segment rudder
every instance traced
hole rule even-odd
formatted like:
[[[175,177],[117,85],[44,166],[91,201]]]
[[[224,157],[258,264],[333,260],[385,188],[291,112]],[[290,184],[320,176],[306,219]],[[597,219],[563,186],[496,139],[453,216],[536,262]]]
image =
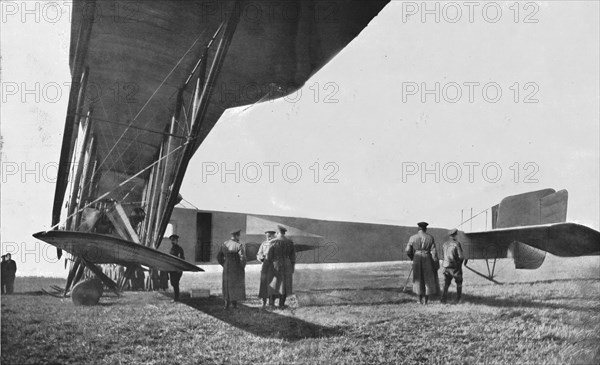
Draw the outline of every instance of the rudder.
[[[532,192],[510,196],[503,199],[500,204],[492,208],[493,214],[493,228],[505,228],[565,222],[567,213],[568,191],[563,189],[557,192],[553,189],[545,189]],[[540,267],[544,261],[547,252],[518,241],[513,241],[508,248],[508,256],[514,258],[515,268],[520,269],[536,269]]]

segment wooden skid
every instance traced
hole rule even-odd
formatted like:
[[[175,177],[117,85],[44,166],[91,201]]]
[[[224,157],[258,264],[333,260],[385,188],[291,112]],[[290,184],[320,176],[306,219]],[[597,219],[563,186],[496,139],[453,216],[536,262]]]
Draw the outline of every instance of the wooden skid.
[[[61,290],[60,292],[51,292],[47,290],[42,288],[41,290],[44,294],[61,299],[65,298],[64,297],[62,289]]]

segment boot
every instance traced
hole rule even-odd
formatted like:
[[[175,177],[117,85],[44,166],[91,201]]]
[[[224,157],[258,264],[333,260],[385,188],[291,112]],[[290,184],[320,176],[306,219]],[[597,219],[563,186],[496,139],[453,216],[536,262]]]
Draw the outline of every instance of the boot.
[[[460,303],[462,292],[462,287],[457,287],[457,292],[456,303]]]
[[[173,286],[174,296],[174,301],[179,301],[179,286],[178,284]]]
[[[425,300],[424,304],[427,305],[428,304],[428,300],[429,296],[427,295],[425,295]]]
[[[440,303],[446,303],[447,301],[447,296],[449,287],[448,286],[444,286],[442,296],[440,301],[442,302]]]
[[[279,300],[279,308],[281,308],[281,309],[285,308],[285,302],[287,297],[286,295],[282,295]]]

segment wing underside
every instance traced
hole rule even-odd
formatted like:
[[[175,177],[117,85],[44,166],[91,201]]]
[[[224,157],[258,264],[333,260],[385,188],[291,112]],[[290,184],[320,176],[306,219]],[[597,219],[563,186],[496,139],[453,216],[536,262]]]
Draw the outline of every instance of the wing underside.
[[[141,243],[148,246],[160,244],[162,229],[178,192],[177,186],[190,154],[201,144],[226,109],[281,97],[295,91],[360,33],[388,2],[379,0],[289,1],[279,4],[268,1],[253,1],[251,10],[261,10],[262,17],[248,16],[244,1],[182,0],[162,0],[137,2],[76,0],[73,5],[73,20],[71,38],[71,69],[74,85],[70,96],[53,210],[53,226],[71,216],[65,230],[79,231],[77,214],[87,201],[92,202],[100,198],[113,200],[122,204],[127,214],[140,207],[149,216],[140,234]],[[204,90],[210,95],[203,103],[202,119],[197,116]],[[231,33],[226,34],[232,15],[240,12]],[[224,50],[222,62],[214,68],[219,50]],[[227,47],[221,47],[223,39],[229,42]]]
[[[462,239],[467,246],[477,247],[478,246],[494,245],[500,247],[508,247],[515,242],[521,243],[557,256],[566,257],[572,257],[588,255],[596,255],[600,254],[600,232],[594,230],[588,227],[574,223],[557,223],[541,225],[520,227],[514,227],[481,232],[465,233]]]
[[[68,252],[77,257],[82,257],[87,261],[94,264],[104,264],[113,263],[126,266],[137,265],[142,265],[165,271],[205,271],[200,268],[176,257],[151,248],[112,236],[92,233],[65,231],[54,230],[54,231],[41,232],[34,234],[34,237]]]

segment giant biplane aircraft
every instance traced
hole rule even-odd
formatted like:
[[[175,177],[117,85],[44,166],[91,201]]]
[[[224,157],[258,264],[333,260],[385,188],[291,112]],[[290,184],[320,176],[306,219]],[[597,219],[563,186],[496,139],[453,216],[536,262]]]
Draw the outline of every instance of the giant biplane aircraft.
[[[65,292],[81,277],[85,266],[110,287],[118,291],[118,285],[96,265],[111,263],[126,266],[125,278],[141,265],[164,271],[203,271],[198,266],[160,251],[160,246],[175,206],[180,200],[179,190],[190,159],[226,109],[282,97],[297,90],[314,74],[360,33],[388,2],[379,0],[303,0],[275,2],[271,0],[235,1],[196,0],[158,0],[137,2],[114,0],[73,0],[70,60],[72,85],[67,112],[52,214],[52,228],[33,236],[57,247],[59,257],[65,249],[73,258]],[[493,209],[493,230],[462,234],[458,237],[466,245],[469,258],[496,259],[512,253],[518,268],[539,268],[546,252],[562,256],[593,255],[600,253],[600,233],[585,226],[565,222],[567,192],[548,189],[506,198]],[[341,262],[389,260],[388,249],[414,228],[281,217],[261,217],[263,222],[275,222],[315,233],[296,237],[300,250],[313,250],[325,241],[338,242]],[[232,97],[215,91],[223,85],[227,88],[246,88]],[[245,234],[251,237],[263,228],[247,226]],[[445,230],[430,229],[434,236],[441,236]],[[377,255],[353,254],[367,251],[382,253]],[[394,237],[393,242],[382,237]]]

